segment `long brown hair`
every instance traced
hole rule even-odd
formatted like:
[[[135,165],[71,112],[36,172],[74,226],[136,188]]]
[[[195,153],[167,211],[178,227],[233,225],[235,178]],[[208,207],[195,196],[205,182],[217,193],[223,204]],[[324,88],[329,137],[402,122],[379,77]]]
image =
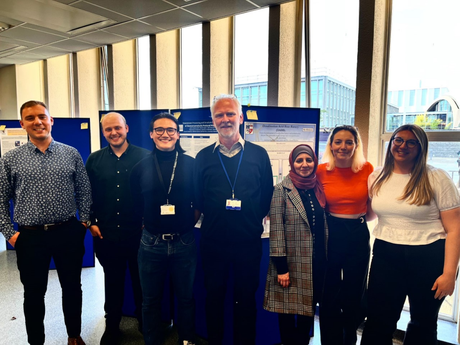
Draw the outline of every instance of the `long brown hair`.
[[[432,187],[429,180],[427,169],[428,147],[428,139],[424,130],[420,127],[414,124],[407,124],[401,126],[395,130],[391,138],[387,149],[383,168],[370,188],[370,193],[371,197],[378,194],[382,186],[390,177],[393,172],[394,166],[394,158],[391,152],[391,146],[396,134],[402,131],[407,130],[412,132],[419,142],[420,148],[413,167],[409,181],[406,186],[403,193],[398,199],[401,200],[405,200],[411,205],[421,206],[422,205],[428,205],[433,198],[434,194]]]

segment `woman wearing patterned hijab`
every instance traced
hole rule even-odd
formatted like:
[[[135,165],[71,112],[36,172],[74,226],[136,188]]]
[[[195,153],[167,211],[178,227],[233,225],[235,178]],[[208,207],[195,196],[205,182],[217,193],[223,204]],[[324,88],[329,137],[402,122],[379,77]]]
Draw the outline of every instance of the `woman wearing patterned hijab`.
[[[326,257],[326,247],[327,229],[324,209],[326,201],[322,187],[316,178],[316,171],[318,164],[317,157],[310,146],[302,144],[294,148],[290,155],[289,160],[291,169],[289,175],[280,183],[275,186],[270,212],[270,263],[267,277],[265,293],[264,308],[269,311],[278,313],[280,334],[283,345],[289,345],[308,344],[310,337],[310,331],[313,325],[316,303],[320,302]]]

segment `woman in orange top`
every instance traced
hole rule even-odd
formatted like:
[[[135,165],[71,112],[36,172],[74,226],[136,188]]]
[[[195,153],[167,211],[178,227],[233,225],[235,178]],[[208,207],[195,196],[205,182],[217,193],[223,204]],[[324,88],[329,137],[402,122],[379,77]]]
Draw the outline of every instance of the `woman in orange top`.
[[[361,137],[354,126],[343,125],[335,128],[330,134],[323,157],[323,164],[318,166],[317,176],[323,187],[326,197],[327,204],[326,208],[329,233],[327,253],[328,259],[322,304],[320,310],[320,318],[321,340],[322,345],[342,345],[356,344],[357,339],[356,330],[364,319],[365,315],[363,301],[366,288],[370,252],[369,241],[369,232],[365,217],[368,210],[368,194],[367,181],[374,168],[364,159]]]

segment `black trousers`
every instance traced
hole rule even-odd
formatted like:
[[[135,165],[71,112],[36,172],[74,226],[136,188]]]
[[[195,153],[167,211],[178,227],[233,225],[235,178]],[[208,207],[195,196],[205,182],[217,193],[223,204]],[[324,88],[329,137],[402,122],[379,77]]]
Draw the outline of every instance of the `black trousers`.
[[[393,244],[382,240],[376,240],[373,249],[373,258],[370,273],[368,298],[369,304],[368,316],[363,334],[361,345],[388,345],[393,344],[392,339],[393,333],[396,329],[399,318],[407,296],[409,299],[411,319],[407,327],[404,341],[404,345],[437,345],[437,320],[440,307],[445,298],[439,300],[434,298],[435,291],[431,291],[434,282],[443,272],[445,245],[445,240],[439,240],[431,244],[414,246]]]
[[[278,319],[281,341],[282,345],[308,345],[310,340],[310,334],[314,321],[314,316],[310,316],[289,314],[278,314]]]
[[[356,344],[357,338],[356,332],[365,317],[365,296],[370,253],[369,240],[369,231],[365,219],[346,219],[338,218],[328,215],[327,219],[329,231],[328,246],[328,257],[322,302],[320,304],[320,321],[321,341],[322,345],[347,345]]]
[[[309,344],[311,334],[314,324],[314,316],[299,315],[293,314],[282,314],[278,314],[278,319],[281,342],[284,345],[305,345]],[[316,311],[316,306],[322,299],[323,288],[324,284],[325,266],[325,262],[322,260],[313,260],[313,306],[312,311],[314,315]],[[320,251],[320,248],[315,248],[316,252]]]
[[[81,330],[82,292],[81,285],[81,270],[84,252],[84,237],[87,230],[75,217],[50,231],[25,229],[19,226],[19,235],[16,243],[17,265],[20,272],[20,278],[24,288],[24,312],[29,344],[42,345],[45,341],[44,319],[45,313],[45,294],[47,289],[49,266],[53,257],[62,290],[62,305],[68,337],[79,337]]]
[[[204,276],[204,283],[207,294],[205,308],[209,345],[221,345],[224,338],[224,307],[228,278],[233,274],[233,342],[237,345],[255,345],[256,333],[256,316],[257,312],[255,295],[259,285],[260,263],[262,252],[262,243],[260,239],[250,242],[241,243],[237,245],[233,244],[212,243],[202,238],[200,247]]]
[[[129,271],[134,296],[135,308],[135,315],[141,323],[142,307],[142,294],[139,277],[138,259],[137,259],[141,234],[137,234],[129,238],[118,241],[114,241],[106,239],[94,238],[94,245],[96,256],[104,270],[105,303],[104,308],[107,328],[114,329],[118,329],[122,316],[122,309],[124,301],[125,280],[127,268]]]

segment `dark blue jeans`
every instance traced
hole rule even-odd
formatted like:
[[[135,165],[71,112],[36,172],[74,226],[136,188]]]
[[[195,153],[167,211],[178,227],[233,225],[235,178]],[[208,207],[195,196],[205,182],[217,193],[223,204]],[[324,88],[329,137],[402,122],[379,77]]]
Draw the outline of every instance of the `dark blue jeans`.
[[[439,310],[444,298],[440,300],[434,298],[435,292],[431,290],[435,281],[443,272],[445,245],[445,240],[440,240],[427,245],[399,245],[376,239],[373,249],[373,256],[370,273],[368,298],[369,306],[368,316],[364,330],[361,345],[393,345],[392,338],[393,333],[396,329],[399,318],[407,295],[409,299],[411,319],[407,327],[404,341],[404,345],[437,345],[437,322]]]
[[[37,345],[44,344],[45,340],[44,324],[45,308],[45,294],[47,289],[49,266],[52,257],[54,260],[59,280],[62,290],[62,305],[68,337],[79,337],[81,329],[82,292],[81,285],[81,270],[84,252],[84,237],[87,230],[75,217],[61,226],[49,231],[19,228],[20,234],[16,242],[17,264],[20,274],[20,278],[24,288],[24,311],[29,344]]]
[[[161,305],[164,284],[169,271],[171,276],[175,295],[178,303],[178,317],[177,321],[179,340],[195,340],[195,304],[193,294],[193,288],[196,269],[197,252],[193,230],[176,237],[172,240],[162,240],[160,236],[154,235],[144,229],[142,236],[138,255],[140,278],[143,297],[142,311],[143,319],[143,334],[146,345],[158,345],[162,344],[161,323]]]

